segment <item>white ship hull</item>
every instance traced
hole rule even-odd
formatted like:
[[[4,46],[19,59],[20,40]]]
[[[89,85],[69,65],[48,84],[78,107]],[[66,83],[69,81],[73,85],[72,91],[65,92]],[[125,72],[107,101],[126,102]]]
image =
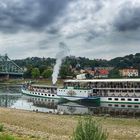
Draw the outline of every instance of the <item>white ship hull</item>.
[[[46,93],[42,92],[32,91],[30,91],[26,89],[21,89],[22,93],[27,95],[39,97],[48,98],[53,98],[58,99],[61,97],[57,96],[57,94],[49,93],[44,92]]]
[[[61,88],[57,89],[57,95],[61,97],[62,98],[64,98],[71,101],[75,101],[79,100],[88,99],[89,98],[89,94],[93,93],[92,92],[91,88],[90,90],[86,89],[88,90],[84,89],[74,89],[74,87],[68,87],[66,88]]]
[[[58,97],[62,98],[72,101],[76,101],[84,99],[88,99],[89,98],[80,97],[70,96],[66,96],[62,95],[64,96],[60,96]]]

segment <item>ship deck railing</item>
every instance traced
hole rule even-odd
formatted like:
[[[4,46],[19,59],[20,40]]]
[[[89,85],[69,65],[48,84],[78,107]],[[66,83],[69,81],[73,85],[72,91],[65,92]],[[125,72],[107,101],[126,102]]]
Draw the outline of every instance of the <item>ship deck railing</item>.
[[[73,87],[74,88],[72,89],[83,90],[91,90],[93,88],[83,87]],[[60,89],[68,89],[68,87],[72,87],[72,86],[65,86]]]
[[[139,89],[140,91],[140,87],[132,87],[134,88],[128,87],[91,87],[89,88],[96,89],[113,89],[111,90],[115,89],[113,90],[117,89],[118,90],[119,89],[121,90],[126,89],[124,90],[130,89],[128,90],[132,89],[131,90]]]

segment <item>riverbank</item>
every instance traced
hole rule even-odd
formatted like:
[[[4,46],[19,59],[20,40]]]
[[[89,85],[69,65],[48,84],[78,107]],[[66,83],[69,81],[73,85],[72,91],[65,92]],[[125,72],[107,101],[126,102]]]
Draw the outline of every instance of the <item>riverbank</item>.
[[[52,83],[51,79],[10,79],[8,80],[0,81],[0,84],[7,85],[17,85],[15,86],[20,85],[21,85],[25,83],[26,82],[32,81],[33,82],[37,84],[50,85],[52,85]],[[62,86],[63,84],[63,79],[58,79],[57,84],[57,86]]]
[[[21,140],[69,140],[72,134],[75,127],[76,127],[77,123],[80,118],[80,116],[66,115],[59,115],[43,113],[20,110],[4,108],[0,108],[0,123],[4,124],[4,133],[9,134],[11,134],[17,137]],[[129,119],[125,119],[106,117],[92,117],[102,125],[104,129],[106,129],[109,134],[109,136],[108,140],[139,140],[140,138],[140,119],[133,119],[135,118]]]

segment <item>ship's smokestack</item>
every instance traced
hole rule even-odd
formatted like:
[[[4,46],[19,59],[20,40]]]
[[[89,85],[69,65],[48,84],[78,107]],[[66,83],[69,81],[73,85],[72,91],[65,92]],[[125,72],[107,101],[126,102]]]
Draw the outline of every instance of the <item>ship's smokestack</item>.
[[[59,45],[59,51],[56,55],[56,63],[54,67],[52,77],[52,82],[54,86],[57,81],[58,76],[59,72],[62,62],[63,59],[69,54],[69,50],[67,46],[64,42],[60,42]]]

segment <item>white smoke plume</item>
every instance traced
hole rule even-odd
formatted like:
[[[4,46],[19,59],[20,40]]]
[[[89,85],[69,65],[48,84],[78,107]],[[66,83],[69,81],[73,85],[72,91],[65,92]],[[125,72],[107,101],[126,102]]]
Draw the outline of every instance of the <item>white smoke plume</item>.
[[[69,52],[69,48],[67,46],[64,42],[60,42],[59,45],[59,51],[56,55],[56,63],[53,70],[52,79],[53,84],[55,84],[57,81],[58,76],[59,72],[62,62],[63,59],[67,56],[68,56]]]

